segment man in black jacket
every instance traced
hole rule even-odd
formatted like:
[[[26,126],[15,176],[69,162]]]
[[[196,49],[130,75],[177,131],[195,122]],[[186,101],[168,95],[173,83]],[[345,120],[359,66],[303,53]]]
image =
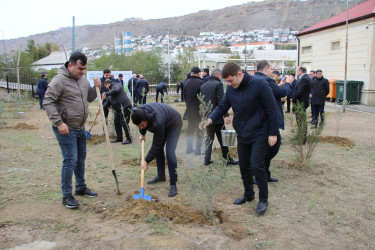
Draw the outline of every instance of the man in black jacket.
[[[45,95],[45,94],[47,90],[48,84],[45,78],[46,77],[44,73],[43,75],[42,73],[41,78],[37,83],[37,87],[36,92],[38,95],[39,99],[40,109],[44,109],[43,106],[43,102]]]
[[[204,68],[202,74],[204,83],[205,82],[206,82],[210,79],[209,68]]]
[[[106,90],[106,89],[104,85],[105,80],[111,80],[112,82],[116,82],[116,79],[112,77],[111,76],[111,70],[109,69],[104,69],[103,72],[103,76],[104,77],[100,78],[101,84],[100,94],[102,95]],[[106,121],[107,123],[107,120],[109,112],[109,106],[105,107],[103,106],[103,109]],[[103,105],[104,105],[104,100],[101,101],[103,101]],[[103,132],[104,134],[104,130],[103,128]]]
[[[194,152],[193,147],[193,141],[194,133],[196,136],[196,142],[195,155],[201,155],[201,132],[199,129],[199,123],[201,119],[199,109],[200,102],[198,98],[198,94],[200,93],[200,89],[204,82],[200,77],[201,72],[198,67],[193,67],[191,71],[191,77],[188,81],[184,83],[184,93],[186,105],[186,109],[184,117],[185,120],[185,114],[188,121],[187,134],[186,142],[187,140],[187,146],[186,153],[189,154]]]
[[[131,93],[133,100],[134,107],[135,106],[137,106],[138,100],[138,91],[136,87],[137,81],[138,80],[136,76],[138,75],[134,74],[133,73],[132,79],[131,77],[128,81],[128,86],[130,94]]]
[[[115,110],[114,119],[114,124],[116,132],[116,139],[111,141],[113,143],[120,142],[124,145],[132,143],[132,141],[129,130],[129,123],[131,111],[132,106],[130,101],[122,86],[120,82],[113,82],[108,78],[104,83],[106,90],[102,95],[103,101],[104,99],[103,109],[111,106]],[[127,139],[127,140],[123,142],[122,129],[124,129]]]
[[[310,94],[312,83],[305,67],[302,66],[298,67],[297,72],[300,78],[294,88],[292,94],[292,101],[294,105],[301,104],[303,111],[301,112],[296,111],[296,117],[298,129],[298,133],[297,138],[301,138],[301,142],[304,144],[306,143],[307,131],[307,125],[305,124],[306,118],[306,110],[309,106]],[[293,80],[289,77],[289,84]]]
[[[177,190],[176,186],[177,178],[176,167],[177,169],[177,160],[175,152],[182,127],[182,122],[181,115],[174,109],[166,104],[158,103],[149,103],[138,107],[133,113],[131,117],[134,124],[139,127],[141,135],[139,139],[142,141],[146,139],[145,135],[147,131],[154,133],[152,145],[143,162],[141,168],[146,171],[150,162],[155,158],[157,162],[157,176],[146,183],[150,184],[154,184],[158,182],[166,182],[165,171],[165,167],[164,144],[166,148],[166,154],[170,179],[170,189],[168,195],[170,197],[177,195]]]
[[[224,119],[221,118],[215,122],[211,125],[207,127],[207,138],[205,144],[205,148],[204,165],[208,165],[214,162],[211,161],[212,146],[214,139],[215,133],[221,148],[222,153],[222,157],[227,161],[227,164],[236,165],[240,162],[235,160],[230,157],[228,147],[223,145],[222,141],[221,130],[225,130]],[[221,70],[215,69],[207,82],[202,85],[200,89],[201,93],[204,97],[204,100],[206,103],[211,102],[212,106],[212,110],[210,112],[220,103],[224,96],[224,91],[223,84],[221,81],[222,76],[221,74]],[[225,123],[227,124],[231,122],[228,113],[224,115],[225,119]]]
[[[237,134],[237,146],[241,176],[245,191],[242,197],[234,201],[234,204],[239,205],[254,200],[254,194],[251,168],[255,169],[255,175],[259,190],[259,202],[256,209],[256,213],[263,214],[266,210],[268,206],[268,190],[267,175],[264,166],[264,160],[268,145],[273,146],[277,142],[278,122],[276,103],[271,90],[266,81],[260,78],[252,76],[242,71],[239,65],[233,62],[229,62],[224,65],[222,72],[223,78],[227,81],[228,87],[225,95],[223,99],[210,115],[208,120],[204,127],[206,127],[222,117],[231,107],[234,113],[233,126]]]
[[[161,95],[161,101],[163,104],[164,91],[167,95],[168,94],[167,89],[167,84],[164,82],[159,82],[161,83],[157,84],[156,91],[156,102],[158,102],[158,100],[159,92]]]
[[[290,83],[286,83],[286,78],[282,79],[278,85],[273,78],[269,77],[272,73],[272,67],[271,63],[266,60],[261,60],[257,65],[257,71],[254,75],[265,80],[271,88],[276,102],[277,108],[278,117],[279,125],[279,129],[285,129],[284,122],[284,114],[282,105],[281,98],[286,96],[291,92],[291,88],[289,84]],[[280,179],[272,177],[269,169],[270,167],[271,161],[277,154],[279,150],[281,143],[281,136],[278,130],[277,136],[277,140],[276,144],[272,146],[268,146],[267,153],[265,159],[265,169],[267,174],[267,178],[268,182],[276,182]]]
[[[138,80],[137,81],[136,90],[137,88],[138,94],[138,101],[140,105],[142,104],[146,104],[147,94],[149,91],[149,86],[148,82],[144,77],[143,75],[140,75]]]
[[[322,70],[318,69],[316,72],[316,76],[317,78],[313,81],[312,86],[311,95],[310,93],[312,106],[311,106],[313,117],[312,121],[311,123],[316,126],[318,125],[318,117],[320,113],[321,123],[324,121],[324,109],[326,96],[328,95],[329,91],[329,81],[323,77]]]

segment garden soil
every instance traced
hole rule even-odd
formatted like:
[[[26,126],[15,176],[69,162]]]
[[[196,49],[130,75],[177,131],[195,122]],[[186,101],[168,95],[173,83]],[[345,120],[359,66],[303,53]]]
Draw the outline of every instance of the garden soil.
[[[75,196],[80,204],[79,209],[69,210],[61,204],[60,176],[62,159],[60,150],[45,112],[39,109],[36,101],[34,107],[25,109],[25,118],[16,118],[10,102],[2,102],[5,111],[1,114],[2,124],[7,124],[0,129],[0,210],[0,249],[181,249],[323,249],[364,249],[375,248],[375,210],[374,165],[375,133],[373,133],[374,115],[350,112],[341,115],[341,127],[337,127],[337,109],[327,108],[327,125],[313,157],[310,169],[300,170],[293,167],[294,156],[290,141],[290,125],[282,132],[283,140],[279,155],[273,160],[271,170],[273,176],[280,178],[279,183],[269,183],[269,208],[264,216],[256,216],[255,209],[258,199],[240,206],[233,205],[233,201],[244,194],[238,166],[227,166],[227,176],[213,200],[214,221],[210,221],[190,199],[189,184],[184,181],[184,173],[192,171],[203,162],[203,156],[186,155],[185,133],[181,135],[177,150],[179,181],[177,185],[178,195],[172,198],[168,197],[169,183],[165,182],[145,186],[145,194],[152,196],[153,202],[132,199],[134,194],[139,194],[140,180],[140,144],[137,139],[139,135],[137,128],[131,125],[133,144],[111,143],[121,194],[116,196],[116,187],[109,162],[107,148],[100,124],[94,126],[91,132],[92,138],[87,140],[86,181],[89,188],[99,193],[97,198]],[[156,165],[154,160],[146,173],[146,181],[156,176]],[[98,103],[91,103],[87,129],[94,118]],[[216,140],[214,146],[215,162],[220,158],[220,149]],[[147,133],[146,153],[151,146],[152,134]],[[183,103],[173,104],[182,114],[185,107]],[[238,159],[235,147],[230,147],[230,153],[233,158]],[[286,114],[286,124],[291,116]]]

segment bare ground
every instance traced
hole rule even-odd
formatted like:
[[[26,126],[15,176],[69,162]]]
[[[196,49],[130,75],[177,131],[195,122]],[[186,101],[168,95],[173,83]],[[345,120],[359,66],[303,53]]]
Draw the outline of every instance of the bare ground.
[[[168,184],[145,185],[145,193],[154,199],[149,205],[143,201],[135,201],[132,196],[139,193],[140,177],[139,164],[140,146],[136,127],[131,127],[134,143],[130,145],[112,144],[114,159],[121,195],[116,195],[116,187],[109,162],[108,153],[100,122],[91,131],[93,138],[88,141],[88,153],[86,163],[86,184],[100,195],[96,198],[76,197],[81,204],[78,210],[69,210],[61,204],[60,174],[62,157],[45,112],[39,109],[36,100],[33,107],[24,108],[25,118],[21,119],[14,115],[18,110],[10,103],[1,102],[4,111],[1,115],[0,146],[0,249],[14,248],[19,249],[184,249],[323,249],[375,249],[375,189],[374,182],[375,116],[347,111],[344,115],[327,107],[327,125],[312,160],[311,168],[303,171],[294,168],[289,126],[282,134],[283,144],[277,157],[273,160],[271,171],[281,181],[269,184],[269,208],[265,216],[256,216],[255,209],[257,201],[238,206],[232,204],[243,192],[238,166],[231,166],[218,195],[214,198],[215,223],[209,222],[188,199],[188,184],[183,179],[184,172],[192,171],[203,161],[202,157],[185,154],[185,134],[181,135],[177,151],[180,179],[177,197],[168,198]],[[90,105],[92,115],[88,119],[88,128],[94,118],[97,102]],[[146,181],[156,174],[156,167],[151,167],[146,173]],[[184,110],[184,104],[173,104],[180,112]],[[231,148],[232,155],[236,156],[235,148]],[[152,138],[149,134],[147,148]]]

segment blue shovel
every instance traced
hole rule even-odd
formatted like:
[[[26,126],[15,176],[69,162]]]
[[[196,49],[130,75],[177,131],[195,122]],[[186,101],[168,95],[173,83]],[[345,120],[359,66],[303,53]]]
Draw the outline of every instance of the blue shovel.
[[[151,202],[151,196],[145,195],[144,192],[144,171],[145,170],[141,169],[141,183],[140,194],[135,194],[133,197],[135,200],[140,199],[140,198]],[[141,164],[144,160],[144,140],[142,140],[142,145]]]

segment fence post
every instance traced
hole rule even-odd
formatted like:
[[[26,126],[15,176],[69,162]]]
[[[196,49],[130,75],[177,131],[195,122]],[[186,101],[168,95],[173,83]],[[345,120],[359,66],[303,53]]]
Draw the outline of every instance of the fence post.
[[[8,75],[6,75],[7,89],[7,91],[8,95],[10,91],[9,90],[9,79]]]

